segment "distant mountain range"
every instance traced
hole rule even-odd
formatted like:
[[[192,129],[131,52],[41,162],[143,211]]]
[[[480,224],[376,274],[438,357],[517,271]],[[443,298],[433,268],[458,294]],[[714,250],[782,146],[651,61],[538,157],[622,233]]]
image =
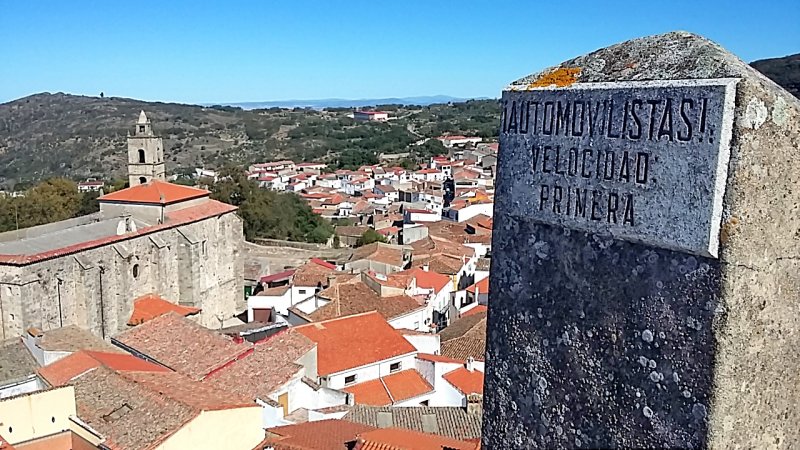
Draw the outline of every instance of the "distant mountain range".
[[[388,98],[366,99],[341,99],[337,98],[302,100],[265,101],[251,102],[229,103],[212,103],[204,104],[204,106],[211,106],[215,105],[239,107],[246,110],[272,108],[276,107],[283,108],[296,108],[294,107],[319,109],[324,108],[351,108],[381,105],[419,105],[423,106],[433,104],[438,104],[454,102],[462,102],[470,99],[441,95],[429,96],[408,97],[398,98],[394,97]],[[482,97],[478,99],[484,99],[487,97]]]

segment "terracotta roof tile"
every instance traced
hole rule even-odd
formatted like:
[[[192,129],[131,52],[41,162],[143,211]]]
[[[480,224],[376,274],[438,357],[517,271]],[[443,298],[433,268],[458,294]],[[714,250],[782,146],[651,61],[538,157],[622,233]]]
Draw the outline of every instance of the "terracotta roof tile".
[[[0,343],[0,384],[23,379],[35,373],[38,365],[28,349],[19,336]]]
[[[382,426],[386,427],[385,421],[387,414],[389,418],[389,426],[430,433],[461,440],[479,438],[481,434],[481,414],[470,414],[464,407],[426,407],[422,406],[406,407],[389,406],[385,407],[378,407],[363,405],[354,405],[345,416],[346,420],[365,424],[376,427]]]
[[[110,352],[122,352],[119,348],[107,342],[90,332],[75,325],[67,326],[45,331],[42,335],[37,345],[44,350],[48,351],[71,352],[82,350],[92,350]]]
[[[376,429],[371,426],[338,419],[329,419],[271,428],[267,429],[268,436],[264,442],[264,447],[272,447],[276,450],[346,450],[349,442],[356,441],[357,434]],[[259,445],[258,450],[264,448]]]
[[[368,260],[385,263],[397,267],[403,267],[404,264],[403,251],[402,247],[377,242],[357,248],[354,252],[349,261]]]
[[[487,294],[489,291],[489,278],[487,277],[472,285],[471,285],[466,288],[467,291],[474,294],[477,290],[481,294]]]
[[[349,369],[366,365],[398,356],[415,353],[415,348],[396,330],[389,325],[381,315],[376,312],[362,314],[299,326],[294,328],[313,341],[318,344],[318,371],[320,376],[326,376]]]
[[[380,378],[360,383],[344,388],[344,391],[354,394],[355,403],[376,406],[386,406],[432,392],[433,388],[420,374],[417,370],[407,369]]]
[[[441,450],[445,449],[460,450],[476,450],[480,448],[480,444],[452,439],[436,435],[403,429],[395,428],[384,428],[377,430],[361,433],[353,450]]]
[[[327,286],[328,282],[328,276],[332,274],[335,270],[335,266],[317,258],[313,258],[300,267],[296,269],[295,273],[292,279],[292,284],[296,286],[307,286],[311,287],[322,286]]]
[[[252,353],[220,369],[207,377],[204,382],[212,385],[222,390],[227,390],[252,399],[258,398],[265,400],[279,388],[296,376],[304,367],[296,362],[304,355],[313,349],[315,345],[311,340],[293,329],[289,329],[256,344]]]
[[[278,281],[288,280],[295,273],[296,269],[289,269],[281,272],[261,277],[259,281],[262,283],[268,283]]]
[[[236,344],[228,337],[203,327],[173,312],[169,312],[122,333],[113,339],[121,344],[195,380],[201,380],[211,372],[253,350],[249,344]]]
[[[466,317],[477,314],[484,313],[484,314],[488,311],[488,307],[485,305],[478,305],[474,307],[461,314],[461,317]]]
[[[466,395],[473,394],[483,394],[484,377],[484,373],[477,370],[470,371],[464,367],[461,367],[443,375],[443,378],[461,392]]]
[[[486,312],[478,312],[455,320],[447,327],[439,333],[441,341],[441,355],[466,361],[470,356],[476,360],[481,361],[485,361],[486,329]]]
[[[147,321],[171,311],[184,316],[194,315],[202,310],[199,308],[191,307],[174,304],[154,294],[147,294],[134,300],[134,308],[131,317],[128,322],[128,325],[133,326],[141,324]]]
[[[144,360],[129,354],[88,351],[78,351],[48,365],[41,367],[38,371],[39,375],[43,378],[52,386],[61,386],[67,384],[75,378],[101,366],[119,372],[137,371],[170,372],[167,368]]]
[[[102,202],[118,202],[135,203],[156,204],[167,205],[210,195],[209,191],[188,186],[179,185],[157,180],[153,180],[147,183],[135,186],[117,191],[101,196],[98,200]]]
[[[415,278],[417,287],[425,289],[431,289],[437,293],[443,289],[451,280],[449,276],[435,272],[430,270],[426,271],[419,267],[414,268],[392,274],[389,276],[408,275]]]
[[[336,284],[320,292],[317,296],[331,301],[308,315],[314,321],[324,320],[372,311],[376,311],[387,320],[407,314],[418,309],[422,306],[414,298],[404,295],[382,297],[368,286],[357,278],[345,282]]]

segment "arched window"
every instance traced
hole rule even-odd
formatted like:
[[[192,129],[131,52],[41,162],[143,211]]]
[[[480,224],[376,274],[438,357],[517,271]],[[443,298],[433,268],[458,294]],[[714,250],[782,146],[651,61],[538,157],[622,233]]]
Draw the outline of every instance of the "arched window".
[[[146,177],[140,177],[139,180],[140,184],[145,184],[147,181]]]
[[[144,149],[139,149],[138,151],[138,155],[139,163],[145,163],[145,153]]]

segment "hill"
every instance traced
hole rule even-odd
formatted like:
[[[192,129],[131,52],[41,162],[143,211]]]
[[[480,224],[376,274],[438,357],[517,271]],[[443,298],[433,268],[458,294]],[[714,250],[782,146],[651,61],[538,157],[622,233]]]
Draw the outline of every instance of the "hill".
[[[426,106],[432,104],[459,102],[464,102],[469,99],[441,95],[436,96],[427,96],[395,98],[367,99],[341,99],[337,98],[321,99],[248,102],[232,103],[222,103],[222,105],[240,107],[244,109],[259,109],[276,107],[285,108],[293,108],[297,107],[322,109],[327,108],[349,108],[385,104],[420,105]]]
[[[377,105],[396,119],[386,123],[353,122],[350,108],[330,108],[325,110],[276,108],[247,110],[229,106],[204,106],[142,101],[123,98],[107,98],[44,93],[0,104],[0,185],[9,186],[21,182],[33,182],[52,176],[63,176],[74,179],[90,177],[106,178],[124,176],[126,160],[126,136],[141,110],[146,110],[156,132],[165,139],[165,154],[168,172],[179,173],[198,167],[216,168],[226,163],[242,164],[288,158],[299,161],[320,160],[344,166],[374,160],[378,153],[394,153],[415,150],[414,143],[447,132],[488,137],[495,137],[499,120],[499,106],[497,100],[478,100],[459,103],[422,106]]]
[[[798,98],[800,98],[800,53],[779,58],[764,59],[752,62],[751,66],[758,70]]]

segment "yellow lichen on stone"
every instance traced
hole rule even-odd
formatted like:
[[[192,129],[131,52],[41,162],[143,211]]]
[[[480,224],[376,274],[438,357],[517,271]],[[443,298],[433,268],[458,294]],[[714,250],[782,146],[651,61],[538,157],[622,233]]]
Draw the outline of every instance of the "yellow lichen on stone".
[[[558,68],[543,75],[528,85],[529,89],[540,87],[547,87],[551,86],[562,87],[570,86],[576,82],[581,70],[580,68]]]

